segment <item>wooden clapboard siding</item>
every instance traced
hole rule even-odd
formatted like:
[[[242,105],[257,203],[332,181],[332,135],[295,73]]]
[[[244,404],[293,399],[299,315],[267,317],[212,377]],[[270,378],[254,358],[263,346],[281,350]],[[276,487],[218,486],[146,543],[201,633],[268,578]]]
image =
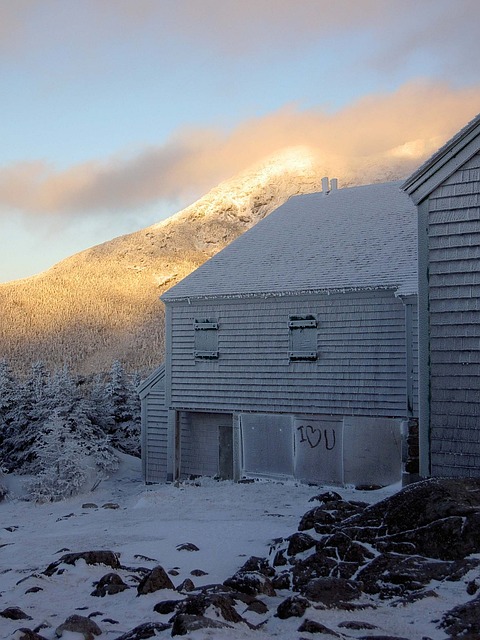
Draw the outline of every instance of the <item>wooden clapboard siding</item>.
[[[170,406],[176,409],[211,411],[303,412],[338,415],[369,415],[403,417],[408,415],[406,397],[406,357],[405,304],[388,289],[366,292],[320,295],[238,298],[171,302],[167,330],[170,334],[171,351],[169,361]],[[314,315],[318,321],[317,336],[318,360],[311,362],[289,362],[289,315]],[[194,319],[211,318],[219,321],[218,340],[219,359],[205,361],[194,358]],[[416,349],[418,339],[414,336],[411,348]],[[416,337],[416,325],[412,331]]]
[[[429,273],[428,289],[430,344],[430,403],[431,465],[433,475],[470,476],[480,474],[480,154],[476,153],[430,194],[428,206],[428,251]]]
[[[165,369],[162,364],[140,387],[139,392],[141,400],[142,424],[142,459],[144,479],[146,483],[164,482],[167,478],[168,453],[167,449],[168,437],[168,412],[165,402]]]

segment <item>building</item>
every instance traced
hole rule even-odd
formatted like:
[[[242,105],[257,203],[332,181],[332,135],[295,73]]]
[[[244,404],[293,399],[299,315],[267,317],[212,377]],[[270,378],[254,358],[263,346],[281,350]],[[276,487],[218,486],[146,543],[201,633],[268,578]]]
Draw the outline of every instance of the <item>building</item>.
[[[161,296],[166,306],[166,364],[142,384],[144,470],[147,483],[200,474],[236,479],[245,476],[293,477],[306,482],[349,484],[387,484],[401,479],[401,438],[417,415],[417,232],[415,207],[397,182],[342,189],[324,179],[324,192],[294,197]]]
[[[419,299],[420,335],[420,471],[422,475],[463,477],[480,476],[480,113],[411,176],[403,186],[418,208],[419,234]]]

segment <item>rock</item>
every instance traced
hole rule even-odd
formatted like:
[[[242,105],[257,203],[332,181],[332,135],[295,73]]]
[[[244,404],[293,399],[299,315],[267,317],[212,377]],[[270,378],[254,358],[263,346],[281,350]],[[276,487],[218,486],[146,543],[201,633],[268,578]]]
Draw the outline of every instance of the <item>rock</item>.
[[[480,551],[480,538],[477,533],[480,526],[480,479],[446,479],[433,478],[409,485],[399,492],[382,501],[370,506],[361,513],[344,522],[341,529],[353,538],[374,544],[383,543],[382,550],[388,550],[388,545],[411,543],[416,554],[444,560],[455,560]]]
[[[338,625],[339,628],[344,628],[354,630],[373,630],[379,628],[375,625],[367,622],[359,621],[346,621],[344,622],[340,622]]]
[[[310,600],[316,602],[320,602],[329,607],[334,607],[339,604],[361,597],[361,584],[347,579],[330,577],[321,577],[312,580],[305,585],[302,589],[303,595]]]
[[[364,582],[363,590],[369,594],[378,594],[383,598],[400,596],[409,591],[415,591],[423,588],[432,580],[441,580],[464,573],[471,569],[479,561],[474,560],[454,562],[446,562],[420,556],[407,556],[398,554],[386,553],[378,556],[358,572],[357,580]]]
[[[251,611],[260,615],[265,615],[268,611],[268,606],[262,601],[255,598],[248,605],[246,610]]]
[[[335,637],[341,637],[339,634],[322,624],[318,622],[306,619],[301,625],[298,629],[299,632],[307,632],[313,634],[318,633],[327,634],[331,635]]]
[[[308,534],[301,532],[296,532],[287,538],[289,544],[287,549],[287,553],[289,556],[296,555],[305,551],[315,546],[317,541]]]
[[[120,505],[117,503],[109,502],[102,505],[103,510],[104,509],[110,509],[115,510],[120,508]]]
[[[79,634],[83,634],[85,640],[94,640],[94,637],[100,635],[102,632],[98,625],[90,618],[74,614],[74,615],[68,617],[65,622],[55,629],[55,633],[57,637],[61,638],[64,631],[74,632]]]
[[[187,578],[175,589],[179,592],[190,592],[194,590],[195,586],[192,580],[188,578]]]
[[[238,613],[234,607],[234,598],[228,594],[208,594],[203,593],[189,596],[185,600],[179,603],[177,616],[184,614],[196,616],[203,616],[208,609],[213,607],[216,610],[217,616],[222,618],[226,621],[235,623],[242,622],[243,618]]]
[[[275,567],[280,566],[284,566],[288,564],[288,561],[285,556],[285,549],[281,549],[277,551],[275,555],[272,563],[274,568]]]
[[[270,579],[264,575],[258,572],[239,571],[233,576],[226,580],[223,584],[235,590],[251,595],[255,595],[262,594],[274,596],[276,594]]]
[[[270,565],[267,559],[254,556],[251,556],[244,564],[239,571],[246,572],[257,572],[267,577],[271,577],[275,575],[275,571]]]
[[[38,633],[27,628],[20,628],[12,635],[12,640],[47,640],[46,638]]]
[[[317,523],[323,525],[332,526],[335,522],[335,518],[329,511],[325,510],[325,506],[317,506],[305,513],[302,517],[297,530],[302,531],[313,529]]]
[[[469,581],[466,588],[467,594],[472,596],[473,595],[477,592],[480,587],[476,580],[472,580],[470,581]]]
[[[191,543],[184,543],[177,545],[176,549],[179,551],[188,551],[190,552],[199,551],[199,549],[195,544]]]
[[[124,591],[129,588],[123,581],[121,577],[117,574],[112,572],[105,575],[96,583],[96,587],[91,594],[93,596],[103,597],[107,595],[113,595]]]
[[[143,595],[163,589],[169,589],[174,590],[175,588],[171,580],[163,568],[159,565],[151,570],[140,582],[137,588],[137,595]]]
[[[331,576],[338,564],[337,560],[330,557],[322,551],[317,551],[306,558],[295,563],[291,570],[293,584],[293,588],[298,591],[313,579],[317,578]]]
[[[120,568],[120,563],[117,555],[110,551],[99,550],[95,551],[91,551],[74,553],[68,553],[64,555],[57,561],[49,565],[43,573],[48,576],[52,576],[56,572],[59,565],[63,564],[74,565],[79,559],[83,559],[88,565],[92,565],[103,564],[114,569]]]
[[[321,502],[326,504],[330,502],[342,501],[342,496],[336,492],[332,490],[329,491],[325,492],[311,498],[310,498],[309,502],[313,502],[316,501]]]
[[[302,617],[305,613],[306,609],[310,607],[310,603],[307,599],[297,595],[295,595],[287,598],[278,605],[276,614],[279,619],[286,619],[292,617]]]
[[[115,640],[147,640],[150,638],[154,638],[158,636],[157,632],[161,632],[166,630],[170,628],[170,625],[162,623],[154,622],[148,622],[140,625],[136,627],[130,631],[122,635],[115,638]]]
[[[287,590],[291,588],[291,581],[290,574],[285,571],[275,576],[271,579],[271,583],[275,591],[276,590]]]
[[[170,614],[174,612],[178,606],[182,601],[180,600],[166,600],[158,603],[154,606],[154,611],[162,615]]]
[[[82,509],[97,509],[98,507],[98,505],[94,503],[85,503],[83,504],[82,505]]]
[[[0,616],[7,619],[14,620],[32,620],[32,618],[21,609],[18,607],[9,607],[0,612]]]
[[[42,589],[44,588],[37,586],[35,586],[30,588],[25,591],[25,594],[32,593],[36,593],[44,590]]]
[[[410,638],[402,637],[387,635],[370,635],[366,636],[362,636],[356,639],[359,640],[411,640]],[[465,640],[474,640],[476,639],[471,639],[465,638]],[[422,640],[429,640],[431,639],[425,638]]]
[[[172,636],[181,635],[185,635],[201,629],[232,629],[231,625],[224,622],[213,620],[204,616],[198,616],[185,614],[176,615],[173,625],[171,634]]]
[[[468,640],[480,637],[480,596],[468,602],[460,605],[447,612],[443,617],[439,627],[445,630],[451,636],[455,638],[465,638]]]
[[[200,569],[195,569],[190,572],[190,575],[197,577],[208,575],[208,572],[204,571]]]

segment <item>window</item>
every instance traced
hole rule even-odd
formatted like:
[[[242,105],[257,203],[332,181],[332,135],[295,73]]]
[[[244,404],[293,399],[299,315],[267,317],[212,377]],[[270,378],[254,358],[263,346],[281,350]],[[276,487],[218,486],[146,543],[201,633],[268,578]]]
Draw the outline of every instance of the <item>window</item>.
[[[288,324],[290,336],[289,353],[289,357],[291,361],[312,361],[317,359],[317,321],[313,315],[306,315],[304,316],[290,316]]]
[[[194,345],[194,357],[197,359],[215,359],[219,357],[218,348],[218,322],[213,319],[196,319],[194,322],[194,330],[195,336]]]

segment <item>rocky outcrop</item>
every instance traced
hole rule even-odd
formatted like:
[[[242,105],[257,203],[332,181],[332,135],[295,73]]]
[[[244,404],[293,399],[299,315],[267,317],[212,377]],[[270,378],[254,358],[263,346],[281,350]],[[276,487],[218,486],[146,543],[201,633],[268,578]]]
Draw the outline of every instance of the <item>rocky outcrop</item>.
[[[251,556],[224,584],[197,586],[177,568],[169,570],[184,579],[176,589],[165,569],[160,564],[151,568],[122,566],[113,551],[68,552],[42,574],[60,581],[66,565],[74,565],[80,558],[97,574],[92,595],[108,598],[101,602],[107,606],[111,598],[120,598],[135,608],[134,594],[142,595],[142,607],[151,600],[151,617],[114,640],[145,640],[149,638],[189,635],[204,630],[239,628],[269,632],[269,625],[289,625],[300,633],[346,637],[352,630],[357,638],[393,638],[360,617],[364,611],[384,606],[400,608],[424,599],[438,598],[439,584],[457,582],[456,592],[464,595],[457,606],[439,616],[435,623],[443,637],[469,639],[480,638],[480,558],[480,542],[477,525],[480,510],[480,481],[429,480],[412,485],[372,507],[359,502],[343,500],[337,492],[326,492],[314,497],[315,506],[300,519],[299,531],[272,542],[270,557]],[[87,616],[72,615],[55,631],[58,637],[74,631],[89,640],[110,628],[115,622],[99,612],[92,612]],[[25,627],[18,631],[18,640],[42,640],[38,626],[30,630]],[[9,607],[0,613],[5,618],[27,620],[27,614],[15,607]],[[335,625],[325,626],[320,612],[334,612]],[[98,565],[108,565],[114,570],[98,578]],[[342,620],[342,611],[354,612],[359,618]],[[206,571],[191,571],[201,579]],[[144,556],[136,556],[146,562],[157,562]],[[98,614],[98,623],[91,620]]]

